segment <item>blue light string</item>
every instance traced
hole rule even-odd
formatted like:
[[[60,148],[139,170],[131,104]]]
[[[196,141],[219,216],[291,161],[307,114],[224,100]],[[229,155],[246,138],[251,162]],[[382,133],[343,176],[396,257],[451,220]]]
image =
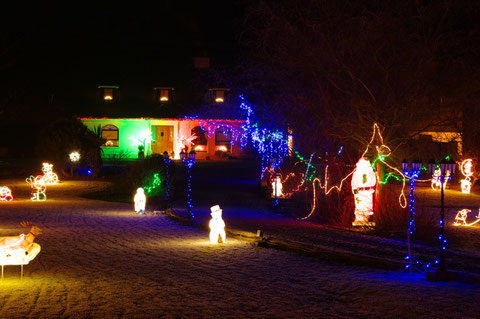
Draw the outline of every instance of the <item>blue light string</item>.
[[[184,162],[187,168],[187,207],[188,205],[187,210],[188,216],[191,220],[195,220],[195,216],[193,212],[193,205],[191,193],[192,193],[191,183],[192,177],[191,173],[191,169],[195,163],[195,161],[193,160],[185,160],[182,162]]]
[[[409,171],[405,170],[403,174],[409,178],[410,178],[410,193],[409,200],[410,198],[409,208],[410,212],[409,225],[409,232],[410,236],[413,236],[415,232],[416,228],[415,227],[415,200],[414,196],[415,190],[415,181],[419,176],[419,171],[417,170],[413,170],[413,169]]]
[[[170,167],[171,159],[169,158],[164,158],[164,161],[166,165],[166,193],[165,198],[167,202],[168,203],[170,199]]]
[[[404,175],[410,179],[410,198],[409,196],[410,201],[409,208],[410,212],[409,225],[409,229],[408,229],[410,236],[414,236],[415,230],[416,230],[415,225],[415,200],[414,196],[415,190],[415,179],[419,177],[420,170],[411,170],[409,171],[405,170]],[[406,256],[405,259],[408,260],[411,258],[414,263],[418,266],[422,266],[427,269],[433,269],[432,265],[439,265],[439,261],[438,257],[433,263],[428,263],[417,260],[416,257],[410,256]],[[442,237],[440,234],[439,239],[442,244],[442,249],[445,250],[446,248],[446,241],[444,238],[442,241]],[[441,228],[445,221],[440,220]],[[409,268],[409,265],[407,263],[406,268]]]

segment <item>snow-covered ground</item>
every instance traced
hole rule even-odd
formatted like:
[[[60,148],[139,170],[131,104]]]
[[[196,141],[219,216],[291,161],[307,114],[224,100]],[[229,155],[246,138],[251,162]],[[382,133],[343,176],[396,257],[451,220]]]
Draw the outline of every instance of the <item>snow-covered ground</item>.
[[[67,181],[49,188],[47,202],[30,202],[29,187],[23,180],[0,180],[0,184],[7,184],[14,190],[15,202],[0,203],[0,235],[15,235],[29,232],[19,225],[21,220],[31,220],[45,232],[34,240],[41,245],[42,251],[25,269],[25,279],[19,279],[20,270],[18,266],[6,266],[4,279],[0,284],[0,318],[21,317],[95,317],[240,318],[316,318],[327,317],[352,318],[356,317],[395,318],[403,317],[428,318],[436,317],[457,318],[477,318],[480,310],[478,302],[480,287],[456,282],[431,283],[416,275],[333,264],[280,251],[255,247],[243,241],[231,239],[224,245],[209,245],[207,233],[199,228],[179,225],[163,215],[138,216],[133,213],[133,204],[114,203],[80,198],[77,193],[103,188],[104,182]]]

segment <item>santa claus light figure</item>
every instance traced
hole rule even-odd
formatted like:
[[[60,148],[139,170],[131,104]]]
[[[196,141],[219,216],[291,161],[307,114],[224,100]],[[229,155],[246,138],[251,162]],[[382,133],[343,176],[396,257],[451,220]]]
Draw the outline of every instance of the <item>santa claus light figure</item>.
[[[357,163],[352,178],[352,190],[355,200],[355,219],[352,225],[355,226],[374,226],[374,222],[369,222],[369,216],[373,215],[373,195],[375,191],[375,186],[377,182],[376,175],[370,163],[366,158],[362,157]]]

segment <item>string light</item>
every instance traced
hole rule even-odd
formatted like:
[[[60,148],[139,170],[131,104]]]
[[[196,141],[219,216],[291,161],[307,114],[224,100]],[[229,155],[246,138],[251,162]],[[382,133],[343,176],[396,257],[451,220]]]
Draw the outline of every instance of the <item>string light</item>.
[[[162,180],[159,175],[159,173],[154,173],[150,185],[143,186],[143,189],[146,193],[147,194],[151,196],[152,194],[156,193],[156,192],[160,187]]]
[[[195,215],[193,211],[192,189],[191,180],[192,180],[191,169],[195,163],[195,159],[188,159],[183,161],[187,168],[187,211],[189,216],[188,216],[191,220],[195,220]]]
[[[13,197],[11,191],[7,186],[2,186],[4,187],[0,188],[0,201],[12,201],[13,199]]]
[[[168,153],[164,154],[164,161],[166,165],[166,192],[165,199],[167,203],[169,202],[170,198],[170,178],[171,180],[170,173],[170,166],[171,160],[168,156]]]
[[[373,143],[376,136],[378,135],[381,144],[375,147],[377,154],[376,160],[381,162],[390,169],[395,172],[402,177],[402,186],[400,194],[398,198],[400,207],[405,208],[407,207],[405,192],[405,175],[398,169],[387,163],[385,160],[391,153],[391,151],[389,147],[383,144],[383,137],[380,132],[380,129],[377,123],[374,123],[373,128],[373,132],[370,140],[360,158],[364,157]],[[312,203],[313,201],[312,209],[308,215],[300,219],[304,220],[310,218],[315,210],[316,206],[316,195],[315,184],[318,184],[319,188],[324,190],[325,195],[327,195],[334,189],[338,191],[342,189],[344,182],[354,173],[355,169],[354,169],[343,178],[341,180],[339,184],[331,187],[328,186],[328,165],[326,165],[325,170],[324,177],[324,181],[323,186],[320,178],[314,178],[312,182],[313,194],[314,197]]]

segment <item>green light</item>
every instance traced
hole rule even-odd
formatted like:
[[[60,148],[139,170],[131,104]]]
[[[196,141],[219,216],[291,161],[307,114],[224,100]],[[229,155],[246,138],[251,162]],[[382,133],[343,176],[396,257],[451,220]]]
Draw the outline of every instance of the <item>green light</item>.
[[[159,193],[161,182],[162,184],[162,179],[160,178],[159,173],[154,173],[152,179],[150,183],[147,183],[147,186],[143,186],[144,189],[146,194],[150,196],[153,195],[157,195],[158,191]]]

